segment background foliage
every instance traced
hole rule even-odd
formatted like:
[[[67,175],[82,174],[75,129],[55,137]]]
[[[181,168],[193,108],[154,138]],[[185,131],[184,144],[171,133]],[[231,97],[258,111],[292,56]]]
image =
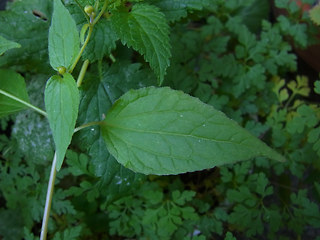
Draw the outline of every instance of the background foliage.
[[[130,39],[120,43],[117,36],[125,30],[111,25],[106,15],[97,25],[84,55],[93,63],[88,70],[81,92],[78,124],[100,120],[115,100],[130,89],[154,85],[163,80],[163,84],[190,94],[222,111],[286,157],[288,162],[278,163],[263,158],[204,171],[174,176],[147,176],[132,172],[116,162],[106,148],[97,126],[83,130],[76,134],[66,156],[66,161],[58,174],[49,229],[50,239],[270,239],[319,239],[320,214],[319,210],[320,192],[320,147],[319,106],[320,82],[299,74],[299,66],[293,48],[302,48],[314,43],[317,27],[310,20],[307,12],[302,13],[299,7],[288,0],[276,0],[274,5],[287,10],[289,14],[270,19],[269,1],[205,0],[201,1],[181,0],[177,1],[154,0],[150,1],[127,1],[129,5],[138,2],[148,3],[147,7],[133,7],[131,13],[135,17],[144,12],[154,17],[163,17],[162,12],[170,25],[170,39],[164,40],[172,44],[170,64],[164,61],[150,63],[150,54]],[[2,132],[0,136],[0,235],[4,240],[15,239],[38,239],[54,145],[47,120],[33,112],[27,110],[9,117],[1,118],[0,125]],[[43,108],[43,93],[46,80],[52,75],[48,58],[48,33],[52,10],[51,1],[34,0],[8,2],[6,10],[0,12],[0,36],[19,43],[22,47],[9,50],[0,59],[0,67],[13,69],[26,78],[30,102]],[[75,1],[65,1],[79,29],[86,20]],[[82,7],[94,1],[78,0]],[[122,21],[120,12],[111,16]],[[111,53],[116,59],[115,64],[109,56]],[[120,1],[113,1],[115,9]],[[160,75],[158,80],[153,71]],[[144,59],[139,53],[146,54]]]

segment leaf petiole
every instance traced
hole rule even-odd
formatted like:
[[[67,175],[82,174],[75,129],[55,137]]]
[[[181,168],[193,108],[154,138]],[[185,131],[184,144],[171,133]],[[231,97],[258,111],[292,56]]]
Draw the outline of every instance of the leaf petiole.
[[[0,89],[0,94],[2,94],[16,101],[21,103],[26,106],[32,109],[42,115],[46,117],[47,117],[47,113],[39,108],[19,98],[18,98],[11,94],[7,92]]]
[[[100,125],[104,122],[100,121],[98,122],[90,122],[80,126],[74,129],[74,133],[75,133],[85,128],[92,126]]]
[[[81,85],[86,72],[87,68],[89,64],[89,60],[85,60],[83,64],[77,80],[77,87],[79,88]]]
[[[108,4],[108,0],[105,0],[104,4],[100,12],[96,18],[94,20],[92,24],[94,26],[99,20],[107,8]]]

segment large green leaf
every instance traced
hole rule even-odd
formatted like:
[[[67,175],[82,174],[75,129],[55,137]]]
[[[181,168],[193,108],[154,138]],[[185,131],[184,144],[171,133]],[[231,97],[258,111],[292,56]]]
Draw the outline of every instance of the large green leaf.
[[[5,52],[10,49],[15,48],[20,48],[21,46],[21,45],[15,42],[8,40],[5,38],[1,36],[0,37],[0,56]]]
[[[1,90],[12,95],[17,98],[22,100],[26,102],[29,102],[28,94],[27,93],[25,81],[23,77],[17,73],[11,70],[8,70],[0,69],[0,90]],[[6,96],[0,93],[0,117],[2,117],[19,111],[27,108],[25,105]]]
[[[156,72],[161,84],[163,80],[166,70],[170,63],[169,59],[171,56],[169,38],[169,28],[163,12],[162,14],[157,7],[145,4],[135,4],[130,12],[126,9],[120,9],[112,14],[111,21],[114,29],[123,43],[144,55],[145,60],[150,63],[151,68]]]
[[[63,162],[66,151],[71,141],[75,126],[78,114],[79,100],[79,94],[76,83],[71,74],[67,73],[62,76],[54,75],[48,80],[45,91],[45,104],[48,116],[49,123],[51,128],[54,140],[56,146],[57,162],[57,170],[60,169]]]
[[[108,113],[101,128],[104,139],[111,154],[123,165],[135,171],[147,174],[174,174],[205,169],[221,165],[248,159],[259,156],[264,156],[284,162],[284,158],[238,125],[232,120],[228,118],[221,112],[182,92],[173,90],[169,88],[158,88],[150,87],[130,91],[124,95],[116,102]]]
[[[118,98],[130,89],[142,87],[156,84],[155,78],[151,71],[141,69],[141,64],[130,64],[122,61],[118,61],[110,67],[104,66],[101,71],[100,78],[98,74],[91,77],[87,75],[90,81],[84,81],[81,91],[81,98],[78,122],[80,125],[88,122],[97,121],[101,121]],[[129,192],[135,184],[139,184],[142,174],[137,174],[119,164],[109,152],[103,139],[99,127],[93,127],[84,129],[75,134],[76,141],[81,143],[79,147],[90,155],[91,159],[90,162],[93,166],[95,175],[101,177],[99,184],[105,191],[108,191],[108,198],[112,198],[120,194]]]
[[[71,16],[69,12],[61,2],[61,0],[54,0],[54,8],[51,25],[49,31],[49,53],[50,63],[52,67],[56,70],[62,66],[68,69],[72,64],[76,58],[79,52],[80,46],[80,40],[75,21]]]
[[[47,9],[52,5],[52,1],[34,0],[25,0],[23,1],[9,1],[7,4],[7,10],[3,11],[0,11],[0,32],[3,37],[14,41],[21,45],[21,48],[16,48],[6,52],[0,59],[0,66],[8,66],[19,65],[19,69],[26,69],[29,71],[45,72],[49,69],[48,64],[48,36],[49,20],[45,20],[34,15],[33,13],[36,12],[47,15],[45,16],[49,19],[50,10]]]

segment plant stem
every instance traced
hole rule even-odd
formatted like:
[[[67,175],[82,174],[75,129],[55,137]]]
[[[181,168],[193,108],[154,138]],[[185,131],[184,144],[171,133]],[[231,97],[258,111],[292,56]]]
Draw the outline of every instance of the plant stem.
[[[87,127],[99,125],[103,122],[99,121],[101,122],[90,122],[80,126],[74,129],[74,133],[75,133]]]
[[[72,73],[76,65],[80,59],[82,54],[83,54],[84,50],[87,45],[92,34],[93,28],[95,24],[96,24],[103,14],[105,10],[106,10],[108,5],[108,1],[106,0],[105,1],[105,2],[102,9],[99,14],[96,18],[95,17],[92,23],[90,19],[89,26],[89,31],[85,41],[80,50],[76,58],[76,59],[70,68],[69,73]]]
[[[2,94],[16,101],[21,103],[26,106],[34,110],[40,114],[46,117],[47,117],[47,113],[39,108],[21,99],[16,97],[13,95],[2,90],[0,90],[0,94]]]
[[[109,57],[112,61],[114,64],[116,61],[116,60],[114,56],[112,55],[114,54],[110,54]]]
[[[93,24],[89,24],[89,31],[85,41],[78,54],[76,59],[70,68],[69,73],[73,73],[72,72],[74,69],[76,65],[80,59],[82,54],[83,54],[84,50],[87,45],[92,34],[93,28]]]
[[[98,16],[94,19],[93,24],[94,26],[96,24],[103,14],[107,8],[108,4],[108,0],[105,0],[104,4]]]
[[[83,64],[77,80],[77,87],[80,87],[82,83],[82,81],[85,75],[87,68],[89,64],[89,60],[85,60]]]
[[[287,101],[284,107],[286,109],[287,109],[294,98],[295,98],[296,94],[297,93],[293,92]]]
[[[47,192],[46,199],[45,207],[44,212],[41,231],[40,240],[46,240],[47,234],[48,224],[50,213],[51,206],[53,194],[55,178],[56,178],[56,153],[55,153],[52,164],[50,175]]]

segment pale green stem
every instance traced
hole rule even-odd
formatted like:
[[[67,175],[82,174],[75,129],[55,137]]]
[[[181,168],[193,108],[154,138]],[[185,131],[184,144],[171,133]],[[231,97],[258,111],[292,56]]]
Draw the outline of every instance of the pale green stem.
[[[114,54],[110,54],[109,57],[112,61],[114,64],[116,61],[116,60],[114,56],[112,55]]]
[[[46,240],[47,234],[48,224],[50,213],[51,206],[53,194],[54,186],[56,175],[56,153],[55,153],[52,164],[50,175],[47,192],[46,199],[45,207],[44,212],[43,218],[41,231],[40,240]]]
[[[93,28],[95,24],[96,24],[103,14],[104,12],[107,8],[108,4],[107,5],[108,1],[106,0],[105,1],[105,2],[102,9],[97,17],[96,17],[92,23],[90,19],[89,27],[89,31],[85,41],[78,54],[75,61],[74,62],[70,68],[69,73],[73,73],[72,72],[80,59],[84,51],[84,50],[88,43],[92,34]]]
[[[97,23],[107,8],[108,4],[108,0],[105,0],[104,4],[98,16],[94,19],[93,24],[94,25]]]
[[[85,128],[92,126],[100,125],[102,123],[101,121],[99,122],[90,122],[80,126],[74,129],[74,133],[75,133]]]
[[[84,77],[88,66],[89,64],[89,60],[85,60],[83,64],[77,80],[77,86],[80,87],[82,83]]]
[[[99,5],[99,0],[96,0],[94,5],[94,9],[98,9]]]
[[[34,110],[44,116],[47,117],[47,113],[46,112],[31,104],[21,99],[16,97],[13,95],[2,90],[0,90],[0,94],[2,94],[20,103],[21,103],[26,106]]]
[[[296,94],[297,93],[293,92],[286,103],[284,107],[285,108],[287,109],[294,98],[295,98]]]
[[[76,59],[70,68],[69,72],[70,72],[71,74],[74,69],[76,65],[80,59],[82,54],[83,54],[84,50],[87,45],[92,34],[93,29],[93,25],[91,23],[89,26],[89,31],[85,41],[78,54]]]

